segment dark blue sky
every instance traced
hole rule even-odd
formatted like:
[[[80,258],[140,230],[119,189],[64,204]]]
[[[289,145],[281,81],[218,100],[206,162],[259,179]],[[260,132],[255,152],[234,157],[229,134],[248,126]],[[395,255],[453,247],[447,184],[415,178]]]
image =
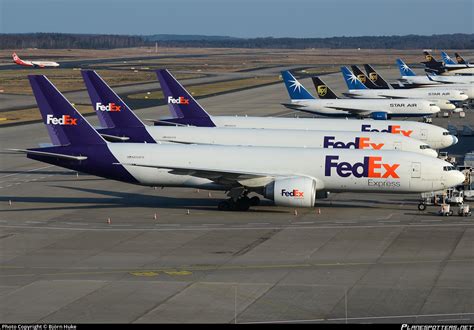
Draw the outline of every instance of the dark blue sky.
[[[325,37],[334,36],[387,35],[465,33],[474,33],[474,0],[280,0],[103,0],[0,0],[0,33],[55,32],[84,33],[133,34],[189,34],[222,35],[241,37]]]

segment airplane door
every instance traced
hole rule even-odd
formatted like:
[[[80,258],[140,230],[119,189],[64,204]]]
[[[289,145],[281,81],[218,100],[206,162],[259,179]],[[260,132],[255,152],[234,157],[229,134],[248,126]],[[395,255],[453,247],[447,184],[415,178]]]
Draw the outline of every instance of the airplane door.
[[[412,162],[411,173],[411,177],[414,178],[420,178],[421,176],[421,163],[417,162]]]
[[[395,141],[394,144],[394,150],[400,150],[402,149],[401,144],[401,142],[397,141]]]
[[[427,129],[421,129],[420,133],[421,135],[420,139],[422,140],[426,140],[427,138]]]

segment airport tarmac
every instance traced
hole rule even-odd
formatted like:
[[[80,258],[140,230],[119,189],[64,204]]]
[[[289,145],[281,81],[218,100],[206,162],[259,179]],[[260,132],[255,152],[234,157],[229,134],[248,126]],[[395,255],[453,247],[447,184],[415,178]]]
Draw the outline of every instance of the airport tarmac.
[[[216,206],[224,193],[173,188],[155,189],[105,180],[32,161],[21,155],[2,154],[0,168],[0,317],[1,323],[36,322],[46,323],[129,322],[145,323],[190,322],[257,323],[261,322],[474,323],[474,220],[470,217],[438,217],[434,206],[423,212],[417,210],[418,195],[333,194],[313,209],[274,208],[269,201],[246,212],[218,212]],[[288,99],[282,83],[203,99],[199,101],[211,114],[286,115],[294,113],[279,105]],[[1,128],[0,137],[3,148],[23,148],[50,141],[42,123]],[[141,119],[169,115],[165,106],[136,110]],[[439,124],[473,124],[473,114],[468,112],[466,118],[434,119]],[[343,91],[341,75],[328,75],[324,80],[338,92]],[[313,91],[309,78],[302,83]],[[95,126],[98,120],[89,117]]]

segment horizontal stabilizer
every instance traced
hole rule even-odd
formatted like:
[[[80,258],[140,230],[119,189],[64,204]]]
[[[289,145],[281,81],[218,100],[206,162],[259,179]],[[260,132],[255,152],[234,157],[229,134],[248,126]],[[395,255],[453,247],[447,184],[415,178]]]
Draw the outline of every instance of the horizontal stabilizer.
[[[130,140],[130,138],[125,136],[118,136],[106,134],[101,133],[100,135],[105,139],[108,141],[113,142],[122,142]]]
[[[71,160],[75,160],[80,161],[85,160],[88,158],[85,156],[75,156],[71,155],[54,153],[38,151],[31,150],[25,149],[7,149],[7,150],[16,152],[29,154],[43,156],[55,158],[58,158]]]

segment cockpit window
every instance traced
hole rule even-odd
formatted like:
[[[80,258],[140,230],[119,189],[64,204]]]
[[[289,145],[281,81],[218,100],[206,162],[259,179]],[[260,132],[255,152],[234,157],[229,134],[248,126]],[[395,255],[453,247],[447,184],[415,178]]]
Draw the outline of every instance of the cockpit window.
[[[432,148],[428,145],[420,145],[420,149],[424,150],[425,149],[430,149]]]
[[[443,132],[444,137],[445,136],[450,134],[448,133],[450,132],[447,131]]]
[[[443,171],[451,171],[455,170],[455,167],[453,166],[444,166],[443,169]]]
[[[430,106],[436,106],[436,104],[430,104]]]

